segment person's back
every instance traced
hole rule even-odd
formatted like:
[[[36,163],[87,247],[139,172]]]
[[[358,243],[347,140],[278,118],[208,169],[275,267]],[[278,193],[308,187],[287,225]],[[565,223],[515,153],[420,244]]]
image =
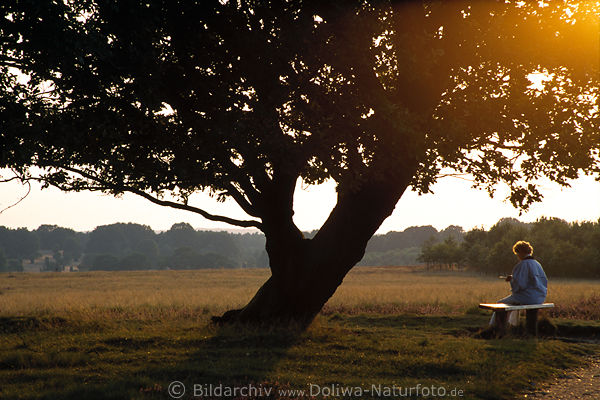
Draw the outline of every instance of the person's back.
[[[513,247],[513,251],[520,261],[514,268],[512,274],[507,277],[506,281],[510,282],[512,294],[498,301],[498,303],[515,304],[540,304],[544,302],[547,295],[547,277],[540,263],[533,258],[533,248],[528,242],[522,241],[518,241]]]
[[[512,298],[517,302],[521,304],[540,304],[544,302],[547,295],[547,277],[540,263],[534,259],[531,255],[528,255],[518,263],[514,268],[512,274],[512,278],[510,281],[512,292]]]

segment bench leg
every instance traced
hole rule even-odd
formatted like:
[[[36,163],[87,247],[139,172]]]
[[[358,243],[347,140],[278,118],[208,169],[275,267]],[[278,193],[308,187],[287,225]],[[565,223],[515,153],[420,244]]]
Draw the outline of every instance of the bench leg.
[[[494,328],[497,336],[502,336],[506,333],[507,323],[507,312],[503,310],[499,310],[494,313],[496,313],[496,317],[495,326]]]
[[[533,309],[529,310],[526,310],[526,329],[527,333],[533,336],[537,336],[538,332],[537,325],[538,313],[539,309]]]

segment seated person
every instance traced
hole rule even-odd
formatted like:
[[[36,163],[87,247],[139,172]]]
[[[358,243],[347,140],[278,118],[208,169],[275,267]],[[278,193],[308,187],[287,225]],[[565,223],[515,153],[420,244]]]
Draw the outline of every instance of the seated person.
[[[512,294],[502,299],[498,300],[499,303],[518,305],[539,304],[544,303],[547,293],[547,277],[540,263],[533,258],[533,248],[528,242],[522,241],[518,241],[513,247],[513,253],[515,253],[520,261],[513,269],[512,274],[506,277],[506,281],[511,283]],[[507,314],[507,318],[511,325],[516,325],[518,314],[509,312]],[[496,320],[494,312],[490,325],[495,325]]]
[[[506,281],[511,283],[512,294],[498,301],[498,303],[527,305],[525,304],[540,304],[544,302],[547,295],[547,277],[540,263],[533,258],[533,249],[529,242],[519,241],[513,247],[513,251],[521,261],[514,267],[511,275],[507,276]]]

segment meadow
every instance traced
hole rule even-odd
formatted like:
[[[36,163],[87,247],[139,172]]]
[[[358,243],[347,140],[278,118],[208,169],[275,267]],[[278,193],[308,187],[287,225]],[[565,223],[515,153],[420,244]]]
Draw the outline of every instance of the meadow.
[[[265,269],[68,273],[0,273],[0,399],[26,399],[281,398],[431,398],[444,392],[448,398],[487,399],[510,399],[583,362],[588,355],[600,352],[600,346],[587,338],[597,339],[600,331],[600,281],[551,280],[548,300],[558,306],[545,314],[554,323],[559,337],[524,338],[516,334],[501,339],[483,340],[477,333],[486,326],[490,313],[477,309],[477,303],[494,301],[508,293],[508,284],[496,278],[456,272],[429,272],[399,267],[358,267],[354,269],[306,332],[290,327],[217,327],[210,324],[210,317],[245,304],[270,274]]]

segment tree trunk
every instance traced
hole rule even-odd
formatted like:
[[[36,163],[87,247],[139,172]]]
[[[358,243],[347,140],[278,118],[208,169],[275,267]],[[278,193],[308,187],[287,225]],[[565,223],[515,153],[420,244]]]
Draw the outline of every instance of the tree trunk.
[[[313,239],[304,239],[289,215],[283,224],[279,221],[265,221],[266,248],[269,258],[272,275],[244,308],[226,312],[223,316],[212,318],[217,323],[232,321],[251,323],[273,323],[293,321],[306,325],[310,323],[333,294],[351,268],[362,259],[368,242],[384,220],[393,212],[395,205],[408,185],[408,179],[393,187],[385,183],[371,183],[363,185],[359,191],[338,195],[338,202],[327,220]]]

